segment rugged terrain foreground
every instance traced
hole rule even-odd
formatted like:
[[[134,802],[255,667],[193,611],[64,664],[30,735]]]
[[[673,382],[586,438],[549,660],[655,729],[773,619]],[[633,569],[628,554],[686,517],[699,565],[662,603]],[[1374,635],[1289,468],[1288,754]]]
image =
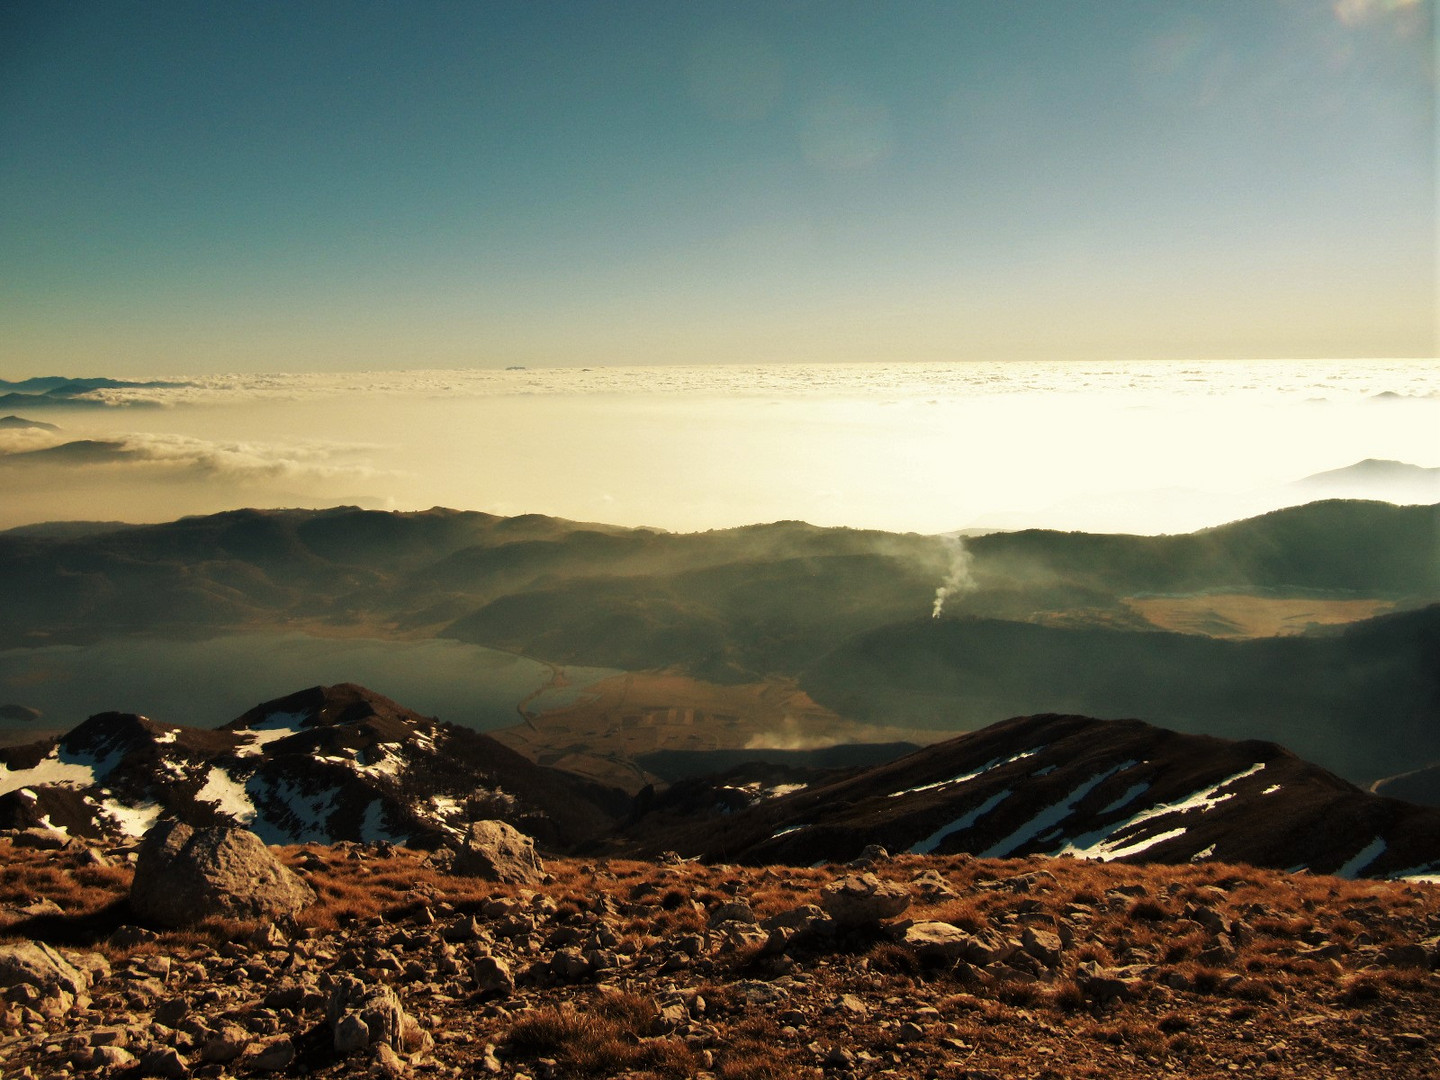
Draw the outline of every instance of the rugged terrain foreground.
[[[873,853],[864,865],[748,868],[683,862],[549,860],[537,886],[498,885],[442,873],[425,854],[387,845],[306,845],[280,849],[281,857],[320,897],[287,926],[213,919],[181,932],[137,927],[127,901],[131,872],[125,848],[39,850],[1,841],[4,956],[41,951],[63,978],[4,968],[0,1073],[7,1077],[117,1076],[712,1077],[734,1080],[799,1077],[1102,1078],[1255,1076],[1433,1078],[1440,1046],[1440,888],[1419,883],[1344,880],[1231,865],[1139,866],[1044,858],[1005,860]],[[390,1039],[340,1054],[335,1001],[389,1000],[399,999]]]

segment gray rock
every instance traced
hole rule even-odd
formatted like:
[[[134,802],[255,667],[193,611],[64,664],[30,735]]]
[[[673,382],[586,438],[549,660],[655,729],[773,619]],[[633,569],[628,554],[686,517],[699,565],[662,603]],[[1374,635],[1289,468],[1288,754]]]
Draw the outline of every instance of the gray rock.
[[[327,1022],[332,1031],[335,1049],[340,1053],[347,1053],[384,1043],[396,1049],[403,1048],[406,1018],[398,996],[387,986],[369,986],[354,976],[342,976],[332,991],[327,1008]]]
[[[821,899],[823,908],[839,926],[861,926],[897,916],[906,910],[910,903],[909,891],[898,885],[882,881],[872,874],[864,874],[845,877],[824,887]]]
[[[94,1048],[89,1055],[91,1068],[120,1069],[133,1064],[136,1060],[133,1054],[120,1046],[110,1045],[102,1045]]]
[[[1063,944],[1059,935],[1048,931],[1027,927],[1022,934],[1022,946],[1025,952],[1048,967],[1054,967],[1059,963],[1063,949]]]
[[[453,862],[453,872],[458,875],[473,876],[502,883],[521,884],[539,883],[543,875],[543,865],[535,851],[533,839],[504,822],[489,820],[471,823]]]
[[[335,1023],[333,1037],[334,1050],[341,1055],[349,1054],[368,1047],[370,1043],[370,1029],[357,1013],[347,1013]]]
[[[0,946],[0,988],[26,985],[34,987],[47,996],[58,991],[79,996],[89,989],[90,977],[86,971],[74,965],[50,946],[42,942],[24,942],[19,944]]]
[[[217,1064],[228,1064],[241,1056],[246,1050],[250,1041],[250,1035],[237,1024],[225,1023],[218,1032],[203,1041],[200,1051],[200,1057],[203,1062]]]
[[[257,1053],[246,1060],[252,1068],[263,1071],[279,1071],[285,1069],[294,1062],[297,1055],[296,1049],[290,1037],[281,1037],[261,1047]]]
[[[10,839],[13,847],[41,850],[62,850],[71,843],[69,836],[54,829],[41,826],[33,826],[16,832]]]
[[[38,942],[24,942],[14,945],[0,946],[0,988],[13,988],[10,997],[25,1004],[50,1021],[58,1021],[76,1008],[85,1008],[90,1003],[86,993],[91,981],[90,973],[82,967],[75,965],[48,945]]]
[[[867,845],[857,857],[848,864],[851,868],[865,868],[880,862],[884,862],[890,860],[890,855],[887,849],[881,845],[872,843]]]
[[[237,918],[274,918],[293,915],[315,899],[315,894],[298,876],[281,864],[254,832],[238,827],[193,828],[176,820],[162,822],[146,833],[140,848],[130,895],[131,908],[141,918],[168,926],[183,926],[214,916]]]
[[[964,955],[971,936],[960,928],[946,922],[929,921],[916,923],[907,928],[902,939],[903,944],[914,951],[921,959],[936,962],[953,962]]]
[[[550,963],[550,972],[558,982],[571,982],[583,978],[589,971],[589,965],[580,950],[572,948],[558,949]]]
[[[709,925],[713,927],[729,922],[755,923],[756,919],[750,904],[744,900],[735,900],[721,903],[711,910],[708,919]]]
[[[141,1060],[142,1075],[166,1078],[166,1080],[181,1080],[189,1074],[189,1063],[178,1051],[170,1047],[162,1047],[145,1054]]]
[[[374,1061],[375,1071],[381,1076],[388,1078],[398,1078],[408,1075],[409,1070],[404,1060],[388,1044],[382,1043],[377,1045],[374,1054]]]

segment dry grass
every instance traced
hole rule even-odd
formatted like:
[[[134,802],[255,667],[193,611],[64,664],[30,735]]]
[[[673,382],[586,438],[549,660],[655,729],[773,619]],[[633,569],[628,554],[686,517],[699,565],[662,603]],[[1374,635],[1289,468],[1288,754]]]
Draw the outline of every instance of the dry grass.
[[[580,1007],[565,1004],[526,1011],[509,1029],[507,1040],[513,1054],[522,1058],[552,1058],[562,1067],[578,1075],[614,1075],[617,1071],[643,1069],[663,1077],[691,1077],[697,1068],[696,1056],[683,1041],[658,1035],[659,1014],[651,998],[625,992],[600,994]]]
[[[1440,976],[1425,969],[1383,966],[1379,951],[1440,933],[1440,890],[1212,865],[1133,867],[1068,860],[982,860],[964,856],[898,857],[873,868],[880,877],[907,884],[922,872],[939,875],[954,896],[920,893],[906,917],[944,921],[1018,942],[1027,926],[1074,933],[1056,968],[1029,963],[1031,977],[995,976],[985,969],[922,964],[912,951],[878,931],[799,943],[785,961],[803,969],[806,981],[791,989],[792,1000],[808,1002],[799,1039],[782,1037],[776,1019],[784,1007],[748,1004],[740,979],[774,979],[776,960],[752,946],[699,955],[663,986],[694,985],[707,1003],[696,1027],[717,1032],[703,1067],[693,1046],[695,1027],[669,1033],[656,1023],[657,968],[687,933],[715,942],[706,907],[745,897],[760,917],[819,900],[819,888],[848,870],[839,866],[771,872],[734,867],[547,859],[551,882],[533,891],[440,874],[406,849],[302,846],[282,849],[281,857],[304,873],[321,897],[299,920],[311,936],[412,919],[427,907],[439,918],[498,919],[487,904],[508,897],[536,924],[537,940],[563,927],[584,930],[601,910],[634,963],[617,978],[621,993],[588,981],[527,992],[524,1012],[487,1014],[488,1035],[520,1061],[555,1059],[560,1076],[688,1077],[701,1069],[735,1080],[812,1076],[817,1062],[811,1043],[869,1052],[899,1075],[959,1076],[949,1063],[977,1058],[992,1075],[1044,1076],[1052,1063],[1058,1076],[1188,1074],[1222,1052],[1247,1071],[1257,1050],[1236,1033],[1275,1040],[1305,1037],[1304,1017],[1329,1014],[1394,1031],[1431,1031],[1440,998]],[[81,868],[77,855],[0,850],[0,901],[14,905],[48,895],[74,920],[109,911],[124,896],[130,873],[123,868]],[[214,920],[128,953],[205,951],[253,935],[255,925]],[[1102,1001],[1086,994],[1085,962],[1147,970],[1137,993]],[[1182,916],[1191,904],[1210,907],[1239,928],[1235,952],[1216,954],[1216,935]],[[923,1041],[897,1041],[897,1030],[922,1004],[938,1011],[913,1020],[926,1032]],[[832,1004],[843,993],[861,994],[870,1004],[869,1016],[850,1015]],[[1334,1061],[1310,1056],[1311,1075],[1325,1075]],[[1034,1057],[1034,1040],[1051,1040],[1053,1058]],[[1324,1047],[1332,1033],[1293,1046]]]

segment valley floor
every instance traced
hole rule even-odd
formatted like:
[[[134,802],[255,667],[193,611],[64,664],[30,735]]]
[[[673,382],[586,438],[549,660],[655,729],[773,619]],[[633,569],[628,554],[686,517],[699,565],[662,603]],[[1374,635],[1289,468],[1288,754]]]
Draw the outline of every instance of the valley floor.
[[[8,988],[0,1019],[0,1075],[27,1078],[97,1075],[520,1077],[689,1077],[748,1080],[812,1077],[925,1077],[975,1080],[1255,1076],[1433,1078],[1440,1038],[1440,887],[1350,880],[1221,865],[1140,867],[1063,859],[983,860],[962,856],[877,858],[869,867],[755,868],[663,862],[549,860],[543,886],[501,886],[442,874],[408,849],[350,844],[283,848],[283,857],[321,896],[290,928],[212,921],[183,933],[127,928],[125,851],[19,849],[0,839],[0,932],[10,944],[46,940],[91,975],[91,986],[70,1005],[20,984]],[[414,1023],[403,1054],[336,1056],[324,1009],[332,986],[346,975],[393,988]],[[886,926],[841,928],[814,906],[834,878],[868,871],[908,892],[910,908]],[[945,923],[963,932],[959,958],[910,924]]]

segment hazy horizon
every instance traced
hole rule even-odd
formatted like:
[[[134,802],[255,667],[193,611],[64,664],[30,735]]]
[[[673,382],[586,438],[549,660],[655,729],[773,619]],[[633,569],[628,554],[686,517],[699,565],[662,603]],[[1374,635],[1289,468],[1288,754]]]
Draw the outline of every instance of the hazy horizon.
[[[324,506],[348,503],[379,509],[422,510],[436,505],[502,514],[542,513],[571,519],[689,531],[798,518],[819,524],[929,533],[1024,526],[1148,533],[1186,531],[1329,495],[1440,502],[1440,369],[1431,363],[1022,364],[786,365],[196,376],[167,386],[106,388],[85,396],[90,406],[7,404],[5,408],[61,429],[0,429],[1,527],[63,519],[158,521],[243,506]],[[1368,459],[1397,460],[1411,469],[1296,483]]]

